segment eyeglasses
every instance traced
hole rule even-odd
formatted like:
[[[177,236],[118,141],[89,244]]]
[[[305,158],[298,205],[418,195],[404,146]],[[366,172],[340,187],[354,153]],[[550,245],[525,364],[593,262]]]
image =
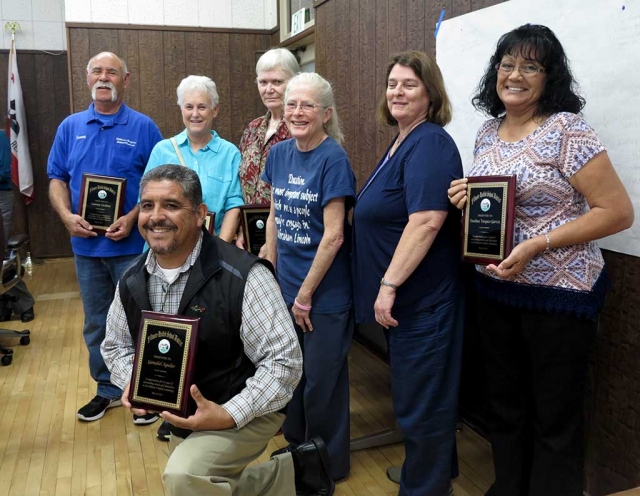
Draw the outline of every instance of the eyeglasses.
[[[545,69],[539,67],[534,64],[529,63],[522,66],[517,66],[511,63],[506,62],[496,63],[495,68],[496,70],[505,74],[511,74],[516,68],[520,74],[524,76],[530,76],[535,75],[539,73],[545,73]]]
[[[285,110],[290,112],[294,112],[298,107],[304,112],[310,112],[317,108],[327,108],[321,105],[304,102],[299,103],[293,102],[286,102],[285,106]]]

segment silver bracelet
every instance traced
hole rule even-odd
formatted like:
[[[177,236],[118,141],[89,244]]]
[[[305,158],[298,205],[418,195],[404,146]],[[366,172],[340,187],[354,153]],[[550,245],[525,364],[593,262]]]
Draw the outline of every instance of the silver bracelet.
[[[396,290],[398,289],[398,286],[387,281],[383,277],[380,282],[380,285],[386,286]]]
[[[544,234],[546,241],[546,249],[543,251],[548,252],[550,251],[550,237],[548,233],[546,233]]]

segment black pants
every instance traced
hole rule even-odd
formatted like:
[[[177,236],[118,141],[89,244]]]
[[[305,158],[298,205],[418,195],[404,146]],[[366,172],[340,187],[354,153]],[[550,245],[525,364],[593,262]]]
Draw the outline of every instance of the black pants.
[[[483,344],[491,408],[490,432],[496,476],[496,480],[485,496],[582,496],[584,455],[583,416],[584,387],[590,345],[596,333],[598,322],[571,316],[518,309],[494,302],[480,300],[478,308]]]

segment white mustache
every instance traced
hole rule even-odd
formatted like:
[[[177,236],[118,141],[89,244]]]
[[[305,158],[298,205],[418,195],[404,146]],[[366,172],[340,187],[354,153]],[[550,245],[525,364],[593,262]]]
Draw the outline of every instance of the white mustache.
[[[96,101],[97,93],[98,88],[106,88],[110,89],[112,93],[111,100],[114,103],[117,99],[117,91],[113,84],[110,82],[97,81],[94,85],[92,89],[92,99]]]

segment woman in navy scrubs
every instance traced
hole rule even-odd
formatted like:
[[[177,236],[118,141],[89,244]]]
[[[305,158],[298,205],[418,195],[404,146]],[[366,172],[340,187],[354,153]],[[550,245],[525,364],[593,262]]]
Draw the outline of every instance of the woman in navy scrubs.
[[[452,462],[455,455],[455,433],[462,338],[462,298],[459,277],[460,243],[460,212],[448,202],[447,192],[450,182],[462,176],[462,164],[456,145],[443,127],[451,120],[451,109],[440,71],[433,57],[421,52],[411,51],[394,56],[388,66],[386,92],[378,107],[378,118],[383,124],[397,126],[399,132],[359,194],[354,212],[354,286],[356,318],[359,323],[376,321],[385,328],[389,343],[394,408],[398,424],[404,433],[406,458],[402,469],[400,496],[444,496],[449,492]]]

